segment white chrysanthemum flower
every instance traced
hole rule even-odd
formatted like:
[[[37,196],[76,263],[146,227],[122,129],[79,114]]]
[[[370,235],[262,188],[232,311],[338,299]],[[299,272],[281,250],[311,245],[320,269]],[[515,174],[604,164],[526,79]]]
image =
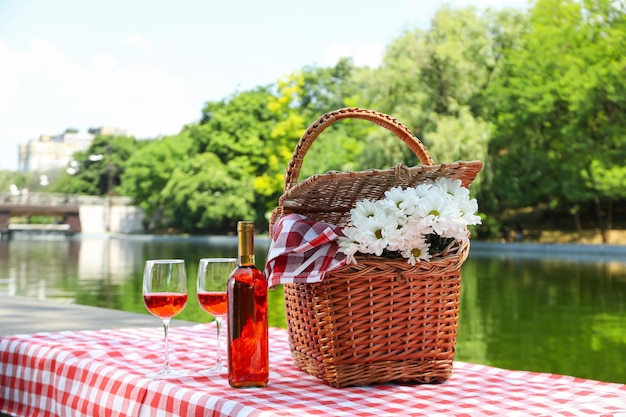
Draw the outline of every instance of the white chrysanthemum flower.
[[[366,222],[359,226],[360,236],[360,243],[365,247],[366,253],[374,254],[380,256],[389,243],[390,242],[389,238],[393,237],[398,227],[398,225],[394,217],[389,215],[385,211],[380,210]]]
[[[438,192],[430,195],[421,199],[417,211],[420,218],[424,225],[432,227],[434,233],[443,236],[447,229],[454,227],[455,223],[459,217],[459,211],[455,204],[452,204],[452,200],[448,199],[445,194]]]
[[[404,200],[400,204],[400,208],[406,216],[408,221],[411,217],[415,215],[418,206],[421,198],[416,194],[414,189],[409,189],[405,196]]]
[[[404,228],[404,234],[405,238],[409,241],[414,241],[419,239],[429,234],[434,233],[432,226],[429,225],[421,219],[413,218],[407,224]]]
[[[352,224],[344,229],[344,233],[350,241],[356,244],[351,244],[344,240],[342,244],[348,252],[352,252],[356,246],[359,252],[374,254],[380,256],[390,243],[393,244],[398,234],[398,225],[395,216],[391,215],[385,211],[381,204],[378,205],[368,206],[370,209],[374,207],[373,216],[353,218]],[[362,209],[359,213],[356,209],[354,212],[360,215],[364,213]]]
[[[465,226],[461,223],[452,223],[447,225],[449,226],[439,235],[444,238],[451,238],[457,240],[467,240],[467,231]]]
[[[378,205],[375,201],[368,200],[364,200],[357,203],[355,207],[350,211],[351,215],[351,224],[357,224],[372,217],[374,217],[378,210],[379,210]]]
[[[417,186],[413,189],[415,194],[418,198],[426,197],[427,196],[431,193],[431,189],[433,188],[433,184],[431,183],[425,183]]]
[[[357,262],[354,256],[357,252],[361,252],[361,245],[358,240],[359,230],[353,227],[347,227],[343,229],[344,236],[340,236],[338,239],[339,250],[346,255],[346,262],[349,264],[356,264]]]
[[[438,178],[434,183],[434,185],[455,199],[469,199],[469,190],[461,185],[463,184],[460,179]]]
[[[395,251],[402,252],[413,247],[413,243],[420,239],[423,239],[427,234],[432,233],[432,228],[425,226],[420,220],[411,218],[407,222],[407,223],[398,229],[397,239],[394,241],[395,245],[390,245],[388,249],[391,251]]]
[[[429,252],[430,244],[426,242],[426,240],[422,238],[414,242],[411,248],[407,248],[401,253],[404,258],[407,258],[407,262],[412,265],[414,265],[422,260],[427,261],[431,259],[431,256]]]
[[[419,199],[413,188],[403,189],[400,187],[395,187],[384,193],[386,198],[380,201],[385,210],[389,213],[391,213],[396,216],[396,220],[400,225],[404,225],[415,212]]]
[[[461,213],[461,218],[465,225],[474,225],[482,223],[481,218],[475,214],[478,210],[478,204],[476,199],[457,201],[458,207]]]
[[[339,250],[346,255],[346,264],[357,264],[355,256],[356,253],[360,252],[359,247],[359,243],[348,240],[344,238],[339,238]]]
[[[405,199],[407,194],[406,190],[405,190],[400,187],[394,187],[389,190],[385,192],[385,199],[380,201],[392,203],[392,210],[394,206],[396,210],[400,210],[400,203]]]
[[[344,229],[344,237],[339,239],[339,250],[347,255],[347,263],[356,263],[355,255],[359,253],[381,255],[386,251],[399,253],[413,265],[417,262],[431,259],[430,250],[439,251],[442,244],[450,244],[454,240],[467,240],[467,226],[481,223],[480,217],[476,215],[478,205],[475,199],[470,199],[469,190],[462,186],[461,180],[440,178],[411,188],[393,187],[385,193],[385,198],[377,201],[365,200],[358,202],[352,211],[349,223]]]
[[[385,234],[387,242],[387,251],[400,251],[404,247],[406,239],[405,232],[405,226],[401,225],[396,221],[397,227],[392,230],[391,226],[385,230]]]

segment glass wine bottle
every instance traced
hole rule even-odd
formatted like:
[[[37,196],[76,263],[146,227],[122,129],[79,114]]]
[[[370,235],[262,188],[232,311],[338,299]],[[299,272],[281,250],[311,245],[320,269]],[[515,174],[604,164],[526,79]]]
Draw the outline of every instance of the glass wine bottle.
[[[255,266],[254,245],[254,224],[249,221],[240,221],[237,226],[238,234],[238,266],[229,277],[227,285],[228,319],[228,376],[229,384],[234,387],[262,387],[267,385],[269,370],[267,301],[268,286],[265,275]]]

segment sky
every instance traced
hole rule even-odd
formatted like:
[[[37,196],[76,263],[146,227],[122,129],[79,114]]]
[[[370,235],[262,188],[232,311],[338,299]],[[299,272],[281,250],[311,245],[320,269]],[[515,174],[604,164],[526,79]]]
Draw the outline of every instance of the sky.
[[[377,67],[387,46],[407,30],[427,29],[433,16],[445,3],[437,0],[186,0],[168,1],[164,0],[0,0],[0,169],[18,170],[18,145],[37,139],[43,134],[56,135],[71,127],[85,133],[90,128],[105,126],[123,128],[139,139],[177,134],[185,124],[197,121],[206,102],[226,99],[236,93],[272,83],[306,66],[333,66],[341,56],[353,57],[355,65]],[[453,7],[474,6],[479,9],[508,7],[527,8],[527,0],[451,0],[446,3]]]

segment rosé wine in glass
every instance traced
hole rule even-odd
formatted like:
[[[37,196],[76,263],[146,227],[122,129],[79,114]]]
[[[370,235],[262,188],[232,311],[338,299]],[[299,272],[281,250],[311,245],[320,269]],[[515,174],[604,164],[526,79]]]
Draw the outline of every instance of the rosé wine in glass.
[[[144,294],[144,302],[147,309],[150,313],[162,319],[171,318],[181,312],[184,308],[186,304],[188,296],[187,294],[175,293],[152,293],[150,294]]]
[[[217,333],[216,340],[216,364],[201,372],[201,374],[227,374],[227,368],[222,362],[221,335],[224,333],[222,329],[225,318],[227,314],[226,285],[228,278],[231,273],[237,266],[237,260],[234,258],[200,258],[197,279],[197,300],[202,309],[213,316],[215,320]]]
[[[163,323],[165,344],[163,365],[160,371],[147,375],[156,378],[178,377],[185,374],[181,372],[170,369],[169,350],[169,324],[172,317],[180,313],[186,305],[188,296],[187,287],[187,277],[184,260],[174,259],[170,260],[146,260],[143,278],[143,293],[144,303],[148,311],[161,319]]]
[[[197,295],[199,304],[203,310],[212,315],[217,316],[222,316],[226,315],[227,310],[226,297],[226,292],[198,291]]]

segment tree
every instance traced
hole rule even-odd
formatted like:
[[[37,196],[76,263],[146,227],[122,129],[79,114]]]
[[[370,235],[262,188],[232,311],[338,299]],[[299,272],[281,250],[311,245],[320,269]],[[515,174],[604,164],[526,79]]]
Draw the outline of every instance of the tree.
[[[350,60],[342,59],[332,68],[307,67],[278,81],[276,94],[269,104],[270,110],[274,112],[279,121],[273,128],[271,133],[274,162],[268,173],[262,179],[272,178],[271,191],[277,198],[283,192],[284,174],[298,141],[308,126],[325,113],[341,108],[349,106],[349,97],[353,97],[354,89],[352,82],[353,66]],[[357,158],[363,148],[362,137],[364,136],[362,125],[345,121],[335,125],[323,133],[308,151],[303,163],[300,178],[302,179],[317,173],[322,173],[332,169],[339,170],[358,170]],[[276,199],[271,203],[276,206]]]
[[[193,158],[179,165],[173,172],[171,177],[160,194],[163,198],[165,218],[169,219],[170,225],[189,232],[204,232],[208,231],[223,233],[231,232],[236,229],[237,220],[242,219],[255,220],[254,201],[254,192],[252,186],[252,178],[238,167],[223,163],[218,156],[209,152],[198,154]]]
[[[188,132],[183,131],[178,135],[143,141],[141,147],[134,152],[127,162],[125,170],[121,178],[122,186],[117,190],[120,194],[133,197],[134,201],[145,211],[148,219],[160,219],[165,209],[165,203],[162,191],[167,185],[176,168],[193,155],[193,142]]]
[[[268,165],[254,180],[254,190],[265,199],[265,215],[268,216],[277,205],[277,201],[284,189],[284,174],[299,139],[305,131],[306,127],[324,113],[346,105],[343,98],[348,88],[352,66],[348,60],[341,60],[335,67],[327,68],[307,67],[300,71],[295,72],[277,81],[275,92],[269,99],[267,107],[275,119],[265,143],[265,153],[268,157]],[[318,141],[309,151],[302,166],[301,179],[311,175],[333,169],[355,169],[355,156],[360,150],[358,146],[358,136],[345,127],[337,129],[331,129],[324,135],[329,137]]]
[[[480,15],[474,7],[455,9],[445,6],[438,11],[432,21],[432,27],[426,31],[418,29],[406,31],[389,45],[381,67],[371,74],[370,90],[365,94],[381,111],[392,115],[409,127],[424,144],[436,163],[478,159],[488,162],[488,145],[494,128],[488,118],[489,112],[488,88],[500,73],[505,52],[515,44],[515,40],[523,28],[524,20],[520,12],[512,10],[488,11]],[[418,164],[417,159],[407,147],[395,137],[378,132],[372,132],[368,139],[364,156],[369,165],[377,166],[383,163],[390,166],[401,160],[409,164]],[[482,174],[473,184],[472,189],[479,193],[482,178],[491,178],[490,166],[487,162]]]
[[[88,149],[74,154],[74,162],[65,174],[60,177],[56,183],[52,185],[51,190],[64,193],[95,195],[102,196],[112,193],[116,193],[116,188],[121,184],[123,175],[130,157],[140,145],[131,137],[120,137],[105,135],[97,135],[92,142]]]
[[[26,188],[30,187],[32,183],[36,181],[36,174],[29,172],[24,172],[4,170],[0,170],[0,192],[9,192],[11,188],[11,185],[15,185],[19,189],[26,187]]]
[[[300,73],[293,73],[282,79],[277,81],[275,94],[269,98],[267,108],[277,120],[269,133],[269,139],[265,144],[265,150],[268,157],[266,169],[255,178],[253,183],[255,191],[266,200],[265,211],[267,216],[276,207],[278,199],[282,193],[284,182],[284,174],[294,147],[305,128],[305,121],[303,116],[295,109],[293,104],[302,90],[304,79]]]
[[[259,87],[249,91],[240,93],[219,102],[210,102],[205,105],[201,122],[188,128],[190,135],[197,147],[199,153],[212,153],[218,157],[220,161],[230,169],[242,171],[240,178],[252,179],[244,185],[256,194],[252,201],[244,203],[253,205],[257,227],[263,228],[267,223],[268,200],[273,200],[272,204],[276,204],[273,194],[253,180],[264,175],[273,164],[276,156],[274,142],[271,132],[279,121],[276,114],[267,107],[273,96],[267,87]]]
[[[578,216],[581,207],[591,203],[596,205],[598,215],[602,216],[601,199],[612,201],[616,195],[608,193],[603,183],[608,172],[623,178],[622,170],[616,165],[623,164],[626,127],[621,109],[625,105],[624,80],[626,33],[624,19],[624,4],[607,0],[598,0],[581,2],[570,0],[539,0],[532,11],[529,30],[521,39],[521,47],[507,53],[505,73],[493,87],[492,94],[500,99],[494,114],[497,132],[489,150],[494,158],[494,190],[499,201],[509,207],[544,204],[553,207],[565,207],[574,214],[577,226],[581,228]],[[602,225],[601,216],[597,222]]]

